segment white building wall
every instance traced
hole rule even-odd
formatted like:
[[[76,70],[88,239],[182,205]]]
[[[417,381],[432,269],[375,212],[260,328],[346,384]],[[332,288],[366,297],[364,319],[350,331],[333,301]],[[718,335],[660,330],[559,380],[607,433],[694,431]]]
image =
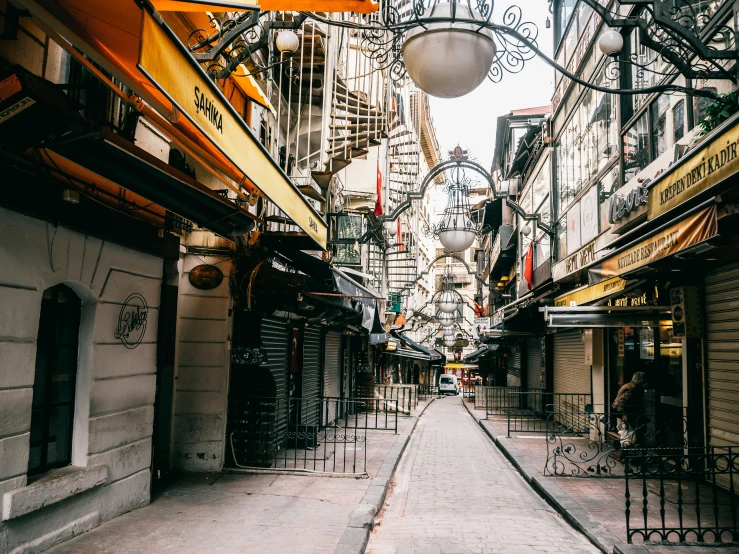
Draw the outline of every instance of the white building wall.
[[[175,381],[174,436],[173,460],[175,469],[190,471],[219,471],[223,466],[223,461],[230,360],[228,340],[231,332],[230,259],[190,255],[183,255],[180,260],[181,272],[179,287],[178,326],[178,338]],[[189,272],[200,264],[215,264],[224,274],[223,282],[216,288],[211,290],[199,290],[189,283]]]
[[[26,491],[32,401],[38,327],[43,290],[61,283],[66,284],[80,296],[82,303],[73,443],[73,465],[82,468],[102,464],[106,467],[104,482],[88,490],[29,513],[0,522],[0,552],[38,551],[149,502],[151,442],[156,373],[157,325],[163,262],[160,258],[132,250],[101,239],[0,208],[0,305],[3,316],[0,320],[0,500],[5,514],[12,495],[17,499]],[[114,337],[122,305],[131,293],[140,293],[148,303],[148,314],[145,333],[139,346],[131,350]]]

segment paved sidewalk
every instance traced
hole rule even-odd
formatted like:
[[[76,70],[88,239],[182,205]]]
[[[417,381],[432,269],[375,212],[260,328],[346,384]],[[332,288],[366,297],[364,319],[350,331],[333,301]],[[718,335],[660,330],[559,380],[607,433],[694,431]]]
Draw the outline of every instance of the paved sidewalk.
[[[367,554],[510,554],[539,552],[589,554],[599,551],[570,526],[527,485],[512,466],[465,411],[461,397],[437,400],[426,411],[419,423],[398,466],[384,511],[373,531],[367,550]]]
[[[528,482],[536,489],[566,518],[604,552],[608,554],[680,554],[686,553],[703,554],[739,554],[739,547],[720,545],[716,547],[647,544],[643,545],[629,545],[626,541],[626,530],[624,480],[593,477],[564,477],[544,475],[544,470],[547,459],[547,433],[514,432],[508,437],[508,417],[491,415],[486,418],[485,410],[475,410],[471,400],[464,404],[468,411],[500,449],[514,464]]]
[[[399,434],[388,431],[367,431],[367,478],[262,474],[185,474],[153,499],[150,505],[114,519],[89,532],[46,550],[49,554],[126,553],[237,553],[272,554],[341,552],[359,554],[363,551],[375,513],[382,504],[390,478],[420,414],[431,401],[420,402],[414,416],[399,418]]]

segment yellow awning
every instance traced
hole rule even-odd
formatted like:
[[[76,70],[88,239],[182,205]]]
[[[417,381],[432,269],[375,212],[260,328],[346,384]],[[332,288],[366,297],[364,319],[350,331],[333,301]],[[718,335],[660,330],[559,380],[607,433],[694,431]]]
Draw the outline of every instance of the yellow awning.
[[[257,7],[263,11],[300,11],[323,12],[340,12],[375,13],[379,7],[379,3],[373,0],[264,0],[253,2],[234,0],[152,0],[152,4],[159,11],[197,12],[202,11],[241,11],[250,10]]]
[[[246,189],[267,197],[324,249],[326,245],[326,224],[256,139],[220,92],[164,24],[132,0],[101,1],[97,0],[18,0],[22,7],[27,8],[40,26],[52,29],[116,77],[167,117],[177,113],[175,127],[206,153],[208,158],[215,161],[219,169]],[[206,111],[193,102],[196,89],[200,91]],[[216,112],[222,117],[222,121],[212,119]],[[147,38],[143,36],[142,29],[148,32]]]

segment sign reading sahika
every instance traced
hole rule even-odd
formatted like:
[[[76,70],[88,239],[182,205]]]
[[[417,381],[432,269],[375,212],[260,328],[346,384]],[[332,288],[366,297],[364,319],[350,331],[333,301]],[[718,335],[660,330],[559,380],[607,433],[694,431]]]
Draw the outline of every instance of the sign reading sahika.
[[[299,227],[324,249],[327,241],[326,224],[321,217],[307,202],[300,192],[256,139],[243,121],[198,64],[181,44],[146,9],[143,13],[138,67],[175,106],[195,126],[252,182]]]

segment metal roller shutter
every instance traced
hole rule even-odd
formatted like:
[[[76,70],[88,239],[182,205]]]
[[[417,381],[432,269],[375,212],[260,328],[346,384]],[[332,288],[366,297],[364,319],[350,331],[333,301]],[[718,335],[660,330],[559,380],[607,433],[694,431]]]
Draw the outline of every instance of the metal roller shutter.
[[[709,446],[739,446],[739,265],[730,265],[707,275],[705,280],[706,352],[706,407],[708,435],[707,439]]]
[[[527,385],[529,391],[541,389],[541,377],[543,360],[542,359],[542,345],[543,337],[531,338],[527,340]]]
[[[554,335],[554,364],[553,393],[572,393],[591,394],[591,367],[585,364],[585,348],[580,331],[573,331]]]
[[[314,425],[318,423],[318,419],[321,408],[319,404],[320,392],[320,377],[321,327],[307,327],[304,331],[303,341],[302,368],[302,388],[301,423],[307,425]]]
[[[261,324],[261,347],[267,354],[267,367],[270,371],[275,382],[275,395],[278,399],[279,407],[276,417],[276,437],[286,437],[287,433],[287,381],[289,362],[289,338],[290,334],[287,320],[281,318],[263,317]]]
[[[521,387],[521,348],[519,345],[512,347],[510,355],[507,358],[507,386],[512,387]]]
[[[337,332],[327,332],[325,340],[324,359],[324,392],[322,396],[332,398],[339,398],[341,395],[341,366],[340,359],[342,339],[342,334]],[[336,418],[336,402],[330,402],[328,407],[329,413],[329,420],[332,421]]]

